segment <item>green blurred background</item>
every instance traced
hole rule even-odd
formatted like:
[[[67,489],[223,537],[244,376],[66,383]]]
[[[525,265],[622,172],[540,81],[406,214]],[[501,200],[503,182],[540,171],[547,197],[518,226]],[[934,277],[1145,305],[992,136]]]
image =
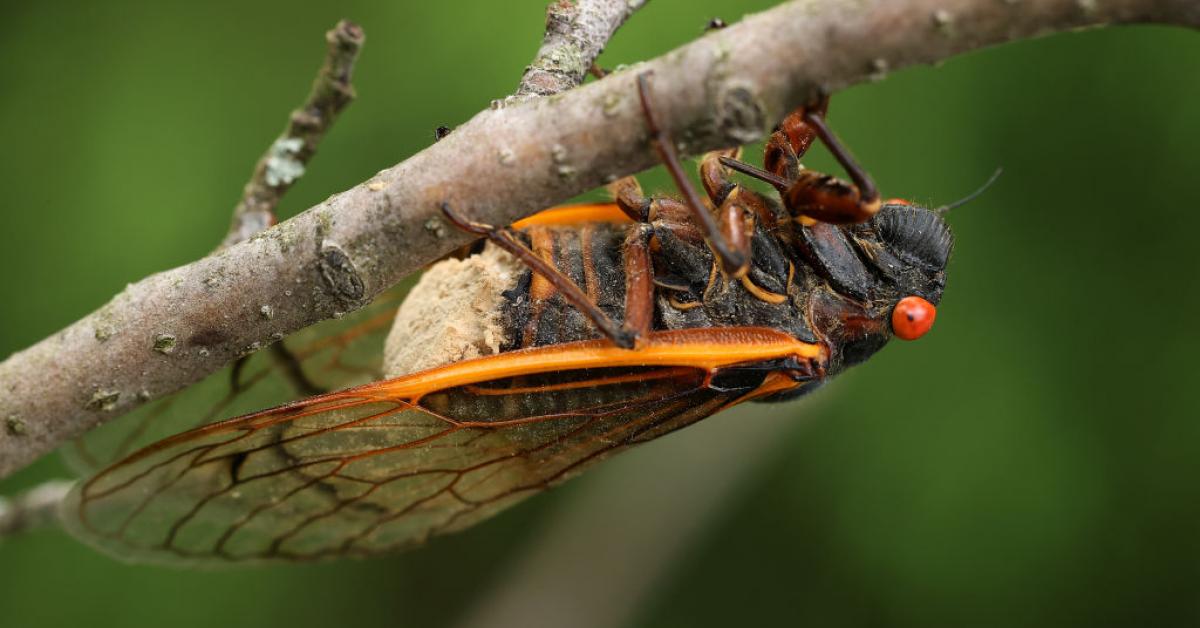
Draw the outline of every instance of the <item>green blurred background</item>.
[[[734,411],[641,449],[477,528],[410,553],[372,560],[206,572],[122,565],[51,529],[0,543],[0,626],[445,626],[503,624],[507,599],[510,625],[537,625],[570,617],[592,625],[713,626],[777,623],[829,626],[1187,625],[1200,623],[1200,416],[1197,399],[1200,289],[1195,239],[1200,223],[1193,189],[1200,145],[1200,36],[1181,29],[1142,27],[1072,33],[980,52],[838,93],[830,119],[889,195],[942,204],[973,190],[999,164],[1007,173],[983,198],[952,214],[957,246],[937,328],[918,344],[895,344],[810,401]],[[541,39],[544,3],[454,2],[257,3],[57,2],[0,8],[0,136],[4,141],[0,185],[4,191],[0,355],[24,348],[98,307],[127,283],[205,255],[221,239],[246,175],[304,94],[323,53],[322,33],[343,16],[361,22],[369,37],[354,80],[359,94],[283,206],[288,216],[427,146],[437,124],[455,125],[512,90]],[[609,66],[655,56],[694,38],[713,15],[732,21],[773,1],[654,0],[620,32],[600,61]],[[5,495],[67,472],[54,455],[0,484]],[[665,190],[667,179],[654,172],[647,187]],[[833,168],[823,152],[810,165]]]

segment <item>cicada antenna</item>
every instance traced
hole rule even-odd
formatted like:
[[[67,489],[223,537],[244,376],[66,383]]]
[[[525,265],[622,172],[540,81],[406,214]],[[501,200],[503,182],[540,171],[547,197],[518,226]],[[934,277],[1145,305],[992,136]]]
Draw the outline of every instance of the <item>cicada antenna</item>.
[[[746,175],[765,182],[771,185],[781,192],[785,191],[789,187],[789,183],[786,179],[767,171],[730,157],[722,156],[719,159],[720,163],[726,167]]]
[[[951,210],[966,204],[976,199],[988,190],[998,179],[1003,174],[1003,167],[998,167],[984,184],[975,191],[963,198],[949,204],[933,209],[934,213],[943,214]]]

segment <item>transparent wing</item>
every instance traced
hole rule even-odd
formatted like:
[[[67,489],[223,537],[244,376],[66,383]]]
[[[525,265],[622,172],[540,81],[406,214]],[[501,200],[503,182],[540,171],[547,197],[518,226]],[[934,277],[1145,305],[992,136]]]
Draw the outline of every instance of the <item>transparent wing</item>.
[[[285,403],[294,399],[352,386],[380,379],[383,342],[407,286],[401,286],[386,292],[368,306],[341,318],[322,322],[295,333],[284,340],[244,358],[198,383],[168,397],[151,403],[89,433],[62,449],[68,465],[82,476],[89,475],[147,445],[166,437],[219,419]]]
[[[72,532],[122,558],[166,562],[220,562],[360,556],[402,548],[474,524],[521,499],[556,484],[614,452],[689,424],[737,401],[737,392],[704,387],[705,371],[692,368],[643,367],[583,370],[481,381],[444,390],[422,390],[414,384],[423,373],[322,396],[205,427],[156,443],[107,469],[76,489],[67,505]]]

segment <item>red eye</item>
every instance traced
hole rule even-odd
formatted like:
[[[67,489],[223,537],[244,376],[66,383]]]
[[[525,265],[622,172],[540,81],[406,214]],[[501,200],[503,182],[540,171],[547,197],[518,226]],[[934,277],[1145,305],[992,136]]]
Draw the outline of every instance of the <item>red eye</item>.
[[[920,297],[914,296],[908,296],[898,302],[892,314],[892,331],[898,337],[905,340],[914,340],[920,338],[930,330],[936,317],[936,307],[928,301]]]

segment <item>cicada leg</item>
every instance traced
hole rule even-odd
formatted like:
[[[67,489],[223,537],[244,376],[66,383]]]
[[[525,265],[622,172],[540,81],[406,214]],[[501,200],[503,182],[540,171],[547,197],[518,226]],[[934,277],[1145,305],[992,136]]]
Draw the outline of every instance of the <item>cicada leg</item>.
[[[752,237],[758,223],[770,232],[780,228],[779,218],[766,199],[750,188],[735,184],[728,176],[728,171],[722,159],[736,160],[739,151],[728,150],[710,152],[703,158],[701,166],[701,179],[713,202],[718,205],[718,214],[722,222],[722,228],[728,234],[748,234]],[[752,278],[748,268],[748,273],[735,277],[753,297],[768,303],[779,305],[787,302],[787,294],[773,292],[757,284]],[[794,267],[790,267],[784,286],[790,286],[794,275]],[[741,229],[731,228],[739,222]]]
[[[646,223],[639,223],[631,228],[626,237],[623,251],[625,282],[625,328],[631,330],[638,339],[647,338],[652,329],[654,314],[654,299],[655,293],[653,264],[650,253],[651,241],[654,235],[654,228]]]
[[[634,222],[645,223],[652,220],[652,204],[655,199],[645,196],[640,184],[634,176],[627,176],[610,183],[607,188],[617,206]]]
[[[764,152],[763,164],[765,169],[788,181],[793,181],[798,177],[802,168],[800,160],[807,152],[817,137],[816,131],[806,118],[808,114],[825,115],[828,109],[829,99],[826,95],[810,105],[797,108],[782,121],[768,139]]]
[[[711,202],[714,207],[720,207],[729,195],[738,185],[727,176],[728,170],[721,162],[721,158],[736,160],[740,159],[741,153],[741,148],[735,148],[708,152],[701,159],[699,171],[702,185]]]
[[[701,181],[722,223],[722,229],[731,239],[735,238],[733,220],[755,221],[770,229],[776,228],[778,219],[768,202],[754,190],[737,184],[729,176],[729,169],[724,165],[724,160],[736,160],[740,157],[741,148],[708,152],[701,160],[700,173]],[[741,228],[743,233],[753,233],[752,223]],[[733,207],[738,207],[742,211],[731,211]]]
[[[881,203],[876,186],[864,169],[856,162],[825,121],[829,97],[823,97],[814,103],[797,109],[786,118],[768,141],[764,157],[765,171],[729,158],[721,158],[721,164],[772,184],[779,190],[786,205],[793,215],[817,221],[838,224],[865,222],[879,210]],[[803,168],[799,160],[810,147],[815,138],[820,138],[850,177],[852,184],[832,176]]]
[[[644,73],[638,76],[638,88],[644,115],[652,143],[683,197],[692,218],[700,228],[720,259],[725,270],[732,275],[739,275],[744,273],[749,260],[749,251],[746,247],[747,239],[743,237],[735,242],[721,230],[721,226],[703,202],[685,173],[673,142],[657,121],[649,92],[648,73]]]
[[[880,209],[881,203],[878,191],[868,174],[857,163],[827,125],[821,112],[807,109],[802,116],[850,176],[853,185],[836,178],[804,169],[785,194],[785,204],[801,214],[820,221],[834,223],[856,223],[866,221]]]

